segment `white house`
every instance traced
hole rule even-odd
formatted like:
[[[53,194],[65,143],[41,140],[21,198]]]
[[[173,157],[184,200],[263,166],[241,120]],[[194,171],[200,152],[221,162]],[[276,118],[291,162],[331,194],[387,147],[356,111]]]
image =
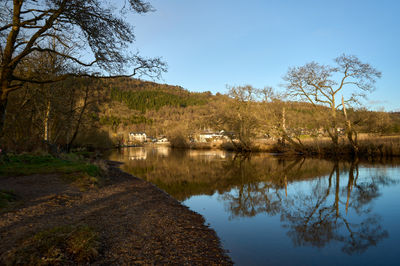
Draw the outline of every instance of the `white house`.
[[[158,140],[157,138],[157,143],[165,143],[170,141],[164,136],[162,138],[161,136]]]
[[[212,131],[207,132],[203,132],[199,134],[198,133],[197,140],[199,142],[205,142],[214,141],[218,140],[227,139],[227,137],[224,131],[223,130],[219,132],[210,132]]]
[[[129,141],[132,142],[145,142],[147,137],[146,134],[147,133],[141,132],[130,132],[129,135]]]

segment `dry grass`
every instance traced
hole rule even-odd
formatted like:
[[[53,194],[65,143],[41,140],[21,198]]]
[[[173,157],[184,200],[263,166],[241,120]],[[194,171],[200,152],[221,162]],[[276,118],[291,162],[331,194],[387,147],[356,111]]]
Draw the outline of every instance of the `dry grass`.
[[[358,156],[367,158],[386,157],[396,157],[400,156],[400,136],[380,136],[364,134],[360,134],[358,139],[359,151]],[[330,155],[334,153],[334,149],[330,138],[310,138],[302,140],[304,147],[304,153],[319,155]],[[352,147],[345,137],[339,139],[339,146],[338,153],[344,155],[351,155],[353,152]],[[287,152],[294,149],[287,145],[274,145],[274,151],[281,152]]]
[[[305,149],[296,149],[288,143],[282,145],[275,140],[255,140],[251,151],[258,152],[281,153],[289,154],[300,153],[312,155],[330,156],[335,154],[331,139],[328,137],[321,137],[315,138],[309,137],[300,139]],[[369,134],[359,134],[358,140],[359,146],[359,156],[368,158],[383,157],[400,157],[400,135],[390,136],[380,136]],[[222,142],[190,143],[190,146],[186,141],[183,146],[181,142],[177,141],[177,143],[172,142],[171,146],[175,147],[195,149],[220,149],[230,151],[235,151],[235,148],[231,142]],[[338,154],[348,156],[353,154],[353,150],[346,137],[342,136],[339,141],[339,145]]]
[[[29,238],[23,241],[19,247],[11,251],[7,256],[6,261],[7,265],[53,265],[76,264],[88,264],[98,255],[98,251],[100,244],[98,241],[98,233],[89,227],[84,225],[78,226],[61,226],[40,232]]]
[[[360,138],[359,142],[360,150],[360,154],[363,154],[369,157],[381,156],[386,157],[396,157],[400,156],[400,136],[370,136],[368,137]]]

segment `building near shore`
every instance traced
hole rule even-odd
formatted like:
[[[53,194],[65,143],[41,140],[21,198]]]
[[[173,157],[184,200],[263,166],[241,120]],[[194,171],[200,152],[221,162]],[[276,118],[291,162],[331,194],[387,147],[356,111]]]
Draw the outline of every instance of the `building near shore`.
[[[194,140],[197,142],[211,142],[223,140],[229,140],[227,132],[226,132],[222,130],[220,131],[205,131],[200,133],[195,136]]]
[[[158,138],[156,142],[159,143],[167,143],[170,141],[166,138],[168,137],[162,136],[159,138]]]
[[[145,142],[147,138],[147,137],[146,133],[142,132],[130,132],[129,135],[129,142]]]

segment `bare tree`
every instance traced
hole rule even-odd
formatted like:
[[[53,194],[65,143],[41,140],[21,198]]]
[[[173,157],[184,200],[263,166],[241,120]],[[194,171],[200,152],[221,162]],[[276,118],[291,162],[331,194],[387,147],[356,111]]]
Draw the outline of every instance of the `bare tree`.
[[[1,0],[0,5],[0,58],[1,62],[0,77],[0,133],[2,133],[9,93],[22,87],[24,83],[48,83],[62,80],[69,76],[92,76],[97,77],[147,75],[156,77],[166,70],[166,64],[162,62],[160,58],[143,58],[137,52],[132,54],[126,52],[129,44],[133,43],[135,37],[131,26],[123,19],[127,11],[140,14],[154,10],[148,2],[141,0],[125,0],[122,7],[117,8],[110,3],[112,1],[91,0]],[[50,55],[63,57],[73,65],[75,70],[67,69],[55,77],[34,78],[27,75],[27,70],[23,68],[23,62],[29,58],[33,53],[46,53]],[[55,49],[47,44],[55,40],[63,49]],[[63,53],[66,49],[69,53]]]
[[[351,104],[359,102],[360,98],[365,97],[366,93],[373,91],[375,88],[375,83],[376,79],[381,77],[381,72],[378,71],[369,64],[363,63],[355,56],[343,54],[335,59],[335,66],[322,65],[315,62],[308,63],[303,66],[290,68],[284,78],[286,85],[288,95],[295,98],[309,102],[315,107],[319,105],[327,106],[330,110],[330,123],[325,127],[334,145],[337,152],[339,138],[337,129],[338,125],[337,110]],[[351,126],[347,129],[353,132],[347,135],[351,137],[355,136],[354,130]],[[351,95],[341,101],[340,96],[344,96]]]
[[[260,90],[248,85],[244,86],[236,86],[228,87],[229,91],[227,95],[231,98],[225,103],[221,104],[216,114],[215,122],[220,128],[227,132],[230,139],[236,150],[247,152],[251,150],[254,138],[257,133],[263,118],[259,111],[259,103],[256,102],[260,94]]]

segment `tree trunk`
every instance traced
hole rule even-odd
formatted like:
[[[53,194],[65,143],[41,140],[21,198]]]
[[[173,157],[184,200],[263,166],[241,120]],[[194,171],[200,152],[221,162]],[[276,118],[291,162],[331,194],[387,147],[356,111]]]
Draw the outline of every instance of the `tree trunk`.
[[[50,109],[51,105],[50,107],[50,101],[47,102],[47,103],[45,115],[44,124],[44,139],[47,143],[49,140],[49,123]]]
[[[306,149],[303,144],[299,138],[296,138],[297,142],[292,139],[288,134],[286,128],[285,107],[282,110],[282,117],[281,132],[281,136],[282,144],[285,144],[285,141],[289,142],[294,148],[296,152],[297,151],[303,153],[307,153]]]
[[[351,144],[354,156],[357,157],[359,148],[358,145],[358,135],[356,131],[353,128],[351,124],[351,122],[348,118],[345,106],[343,96],[342,99],[343,111],[346,121],[346,133],[348,140],[350,143]]]
[[[72,137],[67,144],[67,152],[70,152],[72,145],[76,138],[78,134],[85,111],[88,106],[89,90],[91,89],[88,87],[86,87],[85,95],[83,105],[78,118],[76,126],[73,133]]]
[[[2,138],[4,133],[4,127],[6,115],[7,99],[8,98],[1,98],[0,101],[0,142]],[[1,149],[1,145],[0,147]]]
[[[282,112],[282,128],[285,135],[286,133],[286,122],[285,111],[285,107],[283,107]],[[282,144],[285,144],[285,137],[282,137]]]
[[[334,147],[334,151],[336,155],[338,152],[339,141],[338,140],[337,123],[337,118],[335,104],[334,100],[333,99],[332,109],[331,107],[332,115],[332,129],[331,127],[332,132],[330,134]]]

